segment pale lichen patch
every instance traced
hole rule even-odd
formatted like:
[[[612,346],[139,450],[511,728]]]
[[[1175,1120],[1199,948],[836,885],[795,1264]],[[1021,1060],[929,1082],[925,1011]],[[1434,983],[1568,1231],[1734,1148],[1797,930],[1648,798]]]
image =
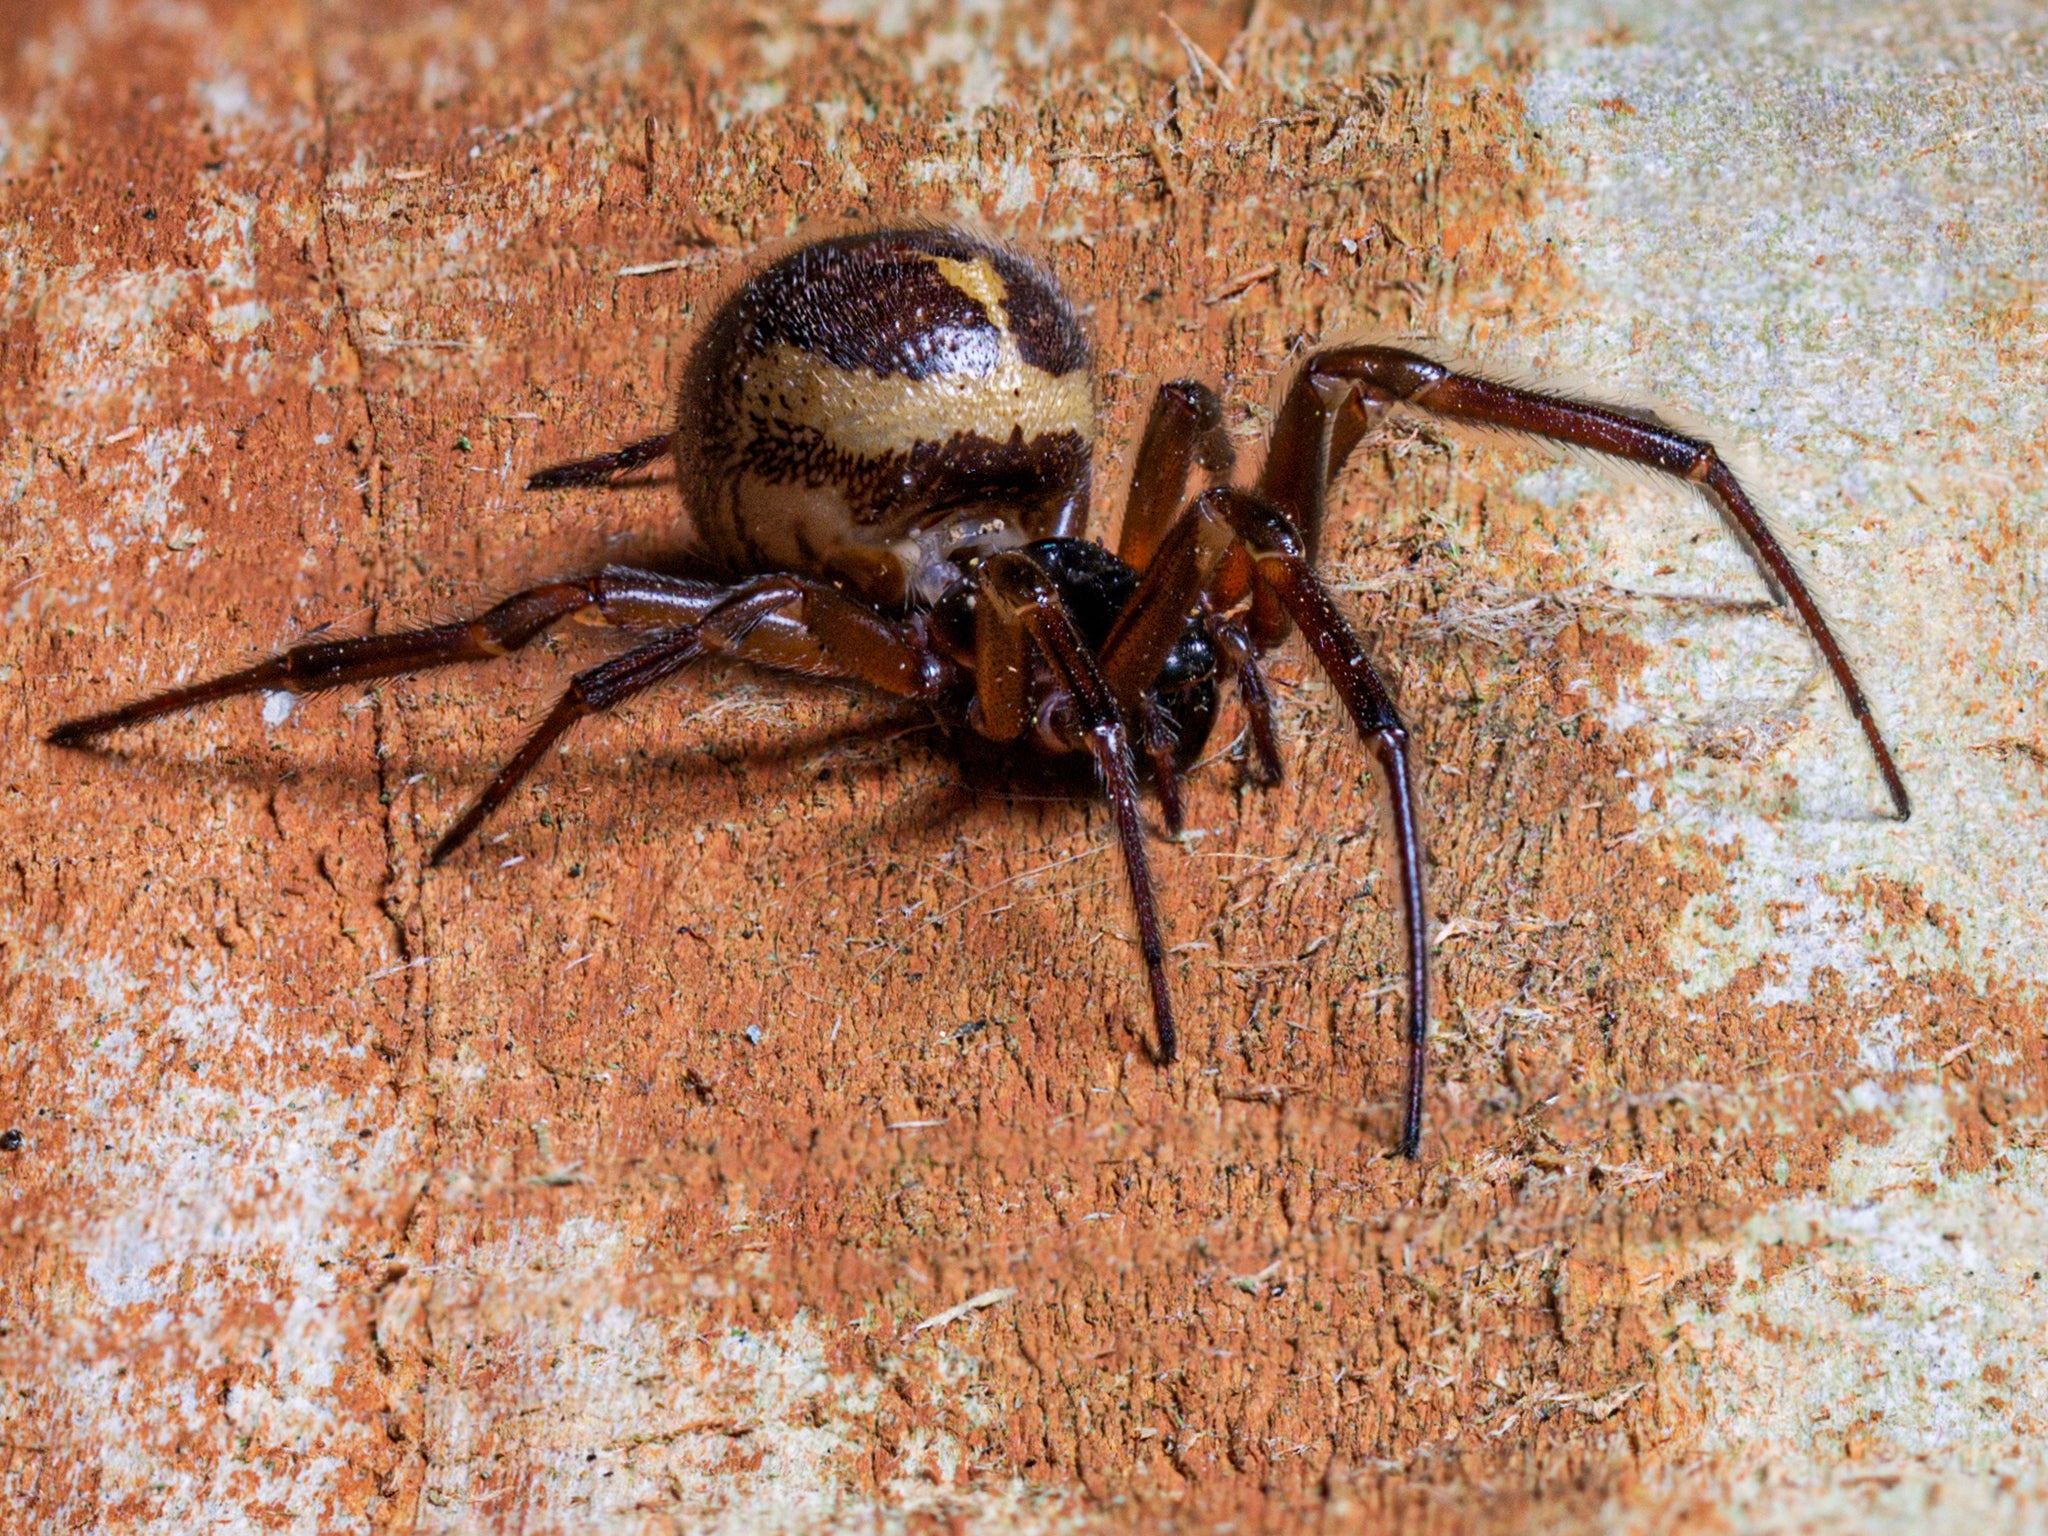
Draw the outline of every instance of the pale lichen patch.
[[[620,1276],[649,1280],[643,1250],[627,1228],[599,1218],[576,1215],[558,1223],[523,1218],[452,1250],[461,1256],[437,1266],[431,1307],[435,1345],[452,1361],[492,1361],[490,1371],[449,1370],[428,1386],[427,1427],[431,1448],[426,1530],[463,1530],[485,1510],[502,1515],[510,1497],[523,1530],[608,1529],[636,1514],[666,1509],[706,1533],[905,1530],[934,1517],[970,1532],[1088,1530],[1072,1499],[979,1464],[966,1445],[943,1431],[918,1426],[903,1436],[879,1485],[871,1479],[872,1420],[889,1387],[885,1378],[841,1365],[843,1328],[805,1312],[770,1328],[720,1322],[735,1282],[699,1283],[655,1306],[623,1299]],[[973,1398],[972,1358],[956,1350],[944,1358],[938,1375],[948,1393]]]
[[[1735,1531],[1809,1528],[1859,1512],[1903,1529],[1971,1531],[1979,1517],[2048,1479],[2048,1273],[2048,1155],[2017,1150],[1980,1174],[1942,1177],[1953,1125],[1940,1085],[1923,1082],[1892,1093],[1866,1083],[1854,1098],[1889,1127],[1889,1140],[1847,1144],[1829,1171],[1826,1192],[1762,1211],[1729,1242],[1693,1245],[1663,1274],[1638,1281],[1646,1298],[1664,1290],[1672,1275],[1721,1264],[1731,1279],[1721,1302],[1676,1301],[1670,1315],[1690,1364],[1671,1367],[1660,1388],[1693,1423],[1684,1459],[1709,1466]],[[1613,1520],[1613,1529],[1635,1529],[1639,1513]],[[1915,1506],[1930,1523],[1912,1527],[1903,1517]],[[1928,1511],[1936,1482],[1940,1515]]]
[[[55,1190],[72,1214],[50,1232],[55,1263],[70,1278],[54,1287],[42,1411],[78,1451],[91,1446],[91,1504],[151,1511],[123,1530],[176,1532],[274,1513],[284,1529],[310,1532],[368,1528],[336,1501],[363,1428],[337,1411],[341,1379],[355,1364],[348,1295],[355,1218],[381,1198],[403,1156],[405,1135],[380,1120],[382,1108],[302,1076],[306,1060],[346,1053],[340,1040],[284,1026],[260,987],[232,982],[208,961],[141,969],[120,953],[79,955],[59,941],[39,952],[25,977],[29,998],[56,997],[47,1047],[73,1063],[61,1092],[69,1124]]]
[[[1891,823],[1841,702],[1826,686],[1806,687],[1811,651],[1782,619],[1728,611],[1632,622],[1655,658],[1633,689],[1653,739],[1671,755],[1658,825],[1744,849],[1730,877],[1745,917],[1716,934],[1697,924],[1679,942],[1703,982],[1778,953],[1792,994],[1816,965],[1862,968],[1829,891],[1870,873],[1916,891],[1958,920],[1958,961],[1975,976],[2038,974],[2048,963],[2048,879],[2031,810],[1986,782],[2002,775],[1976,744],[2034,730],[2015,710],[2048,671],[2039,599],[2011,576],[2039,561],[2048,500],[2036,446],[2043,399],[2037,372],[2013,371],[2004,354],[2041,346],[2038,311],[2006,307],[2009,333],[1987,346],[1979,306],[1958,300],[2043,259],[2038,224],[2020,200],[1993,191],[2019,162],[2042,167],[2040,145],[1980,104],[2038,100],[2024,52],[1983,45],[1997,27],[1974,16],[1899,11],[1878,40],[1867,11],[1841,11],[1842,26],[1736,8],[1676,13],[1603,5],[1552,9],[1546,63],[1526,89],[1531,119],[1572,181],[1547,203],[1542,223],[1580,278],[1573,304],[1543,334],[1544,368],[1587,379],[1622,372],[1630,390],[1685,403],[1748,461],[1743,467],[1833,613],[1897,748],[1917,804],[1911,824]],[[1620,586],[1757,596],[1736,546],[1698,512],[1632,489],[1586,499],[1587,542]],[[1697,750],[1700,724],[1771,724],[1769,749],[1734,773]],[[1767,907],[1796,913],[1785,939],[1759,931]],[[1924,935],[1888,944],[1901,963],[1926,954]]]

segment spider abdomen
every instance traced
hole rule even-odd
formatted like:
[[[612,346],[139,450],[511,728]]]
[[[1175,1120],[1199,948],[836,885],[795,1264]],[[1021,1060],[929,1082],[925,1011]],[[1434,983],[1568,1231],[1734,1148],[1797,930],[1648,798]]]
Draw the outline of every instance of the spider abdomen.
[[[1094,426],[1091,360],[1086,335],[1051,275],[1016,253],[955,228],[914,227],[861,233],[807,244],[754,276],[721,306],[693,350],[680,403],[677,461],[701,553],[736,574],[798,569],[829,577],[881,606],[900,608],[933,595],[919,575],[970,539],[987,549],[1080,530],[1086,523]]]

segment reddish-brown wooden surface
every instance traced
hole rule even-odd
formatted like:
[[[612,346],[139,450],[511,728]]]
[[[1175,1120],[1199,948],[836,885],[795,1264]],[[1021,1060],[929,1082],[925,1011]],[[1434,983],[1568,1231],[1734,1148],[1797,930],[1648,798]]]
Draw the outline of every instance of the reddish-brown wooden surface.
[[[1890,1132],[1854,1093],[1868,1021],[1892,1020],[1946,1098],[1952,1173],[1987,1168],[2044,1104],[2035,995],[1910,941],[1853,998],[1824,968],[1788,1000],[1763,962],[1703,987],[1679,972],[1667,935],[1723,898],[1739,848],[1641,827],[1665,764],[1597,701],[1627,697],[1649,653],[1599,582],[1580,516],[1514,489],[1529,461],[1403,435],[1360,455],[1342,490],[1327,561],[1392,670],[1425,764],[1441,1001],[1424,1161],[1398,1162],[1399,942],[1368,761],[1298,654],[1277,664],[1291,779],[1270,794],[1241,787],[1228,719],[1190,791],[1190,841],[1154,850],[1184,1027],[1182,1064],[1157,1071],[1104,809],[971,791],[914,721],[853,695],[714,669],[579,730],[469,855],[428,873],[431,842],[571,671],[603,651],[580,630],[515,661],[306,701],[279,723],[255,700],[150,727],[91,757],[38,744],[54,719],[277,648],[322,625],[389,628],[478,606],[529,580],[677,546],[669,492],[526,497],[530,469],[660,428],[691,325],[762,249],[818,222],[968,212],[1046,256],[1100,338],[1106,524],[1149,383],[1185,371],[1219,380],[1253,450],[1280,370],[1306,340],[1372,326],[1428,330],[1482,353],[1572,308],[1575,276],[1536,228],[1557,169],[1524,117],[1524,23],[1485,7],[1174,10],[1208,72],[1149,10],[495,4],[452,10],[217,5],[10,7],[0,57],[0,1011],[0,1118],[24,1143],[0,1156],[4,1499],[36,1529],[795,1529],[896,1517],[930,1529],[1183,1522],[1502,1531],[1650,1495],[1707,1455],[1694,1335],[1735,1283],[1725,1247],[1759,1210],[1824,1188],[1845,1149]],[[1838,896],[1871,925],[1954,935],[1955,920],[1911,885],[1875,873]],[[1704,737],[1726,794],[1804,803],[1755,739]],[[1880,804],[1849,727],[1815,703],[1858,818]]]

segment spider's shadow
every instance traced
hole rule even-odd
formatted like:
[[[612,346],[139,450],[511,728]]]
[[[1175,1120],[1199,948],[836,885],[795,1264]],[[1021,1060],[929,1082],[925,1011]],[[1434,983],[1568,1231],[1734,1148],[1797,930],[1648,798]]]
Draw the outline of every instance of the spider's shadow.
[[[173,778],[203,778],[259,791],[294,780],[339,790],[375,793],[381,786],[376,768],[357,753],[307,751],[295,744],[288,759],[270,737],[255,743],[240,737],[218,743],[214,753],[173,755],[140,748],[117,748],[96,743],[65,747],[65,755],[81,753],[120,760],[145,782],[168,785]],[[936,729],[929,716],[898,710],[864,721],[802,728],[738,755],[722,750],[716,736],[678,751],[654,751],[652,761],[626,765],[595,755],[580,757],[572,746],[556,772],[586,779],[640,780],[651,768],[687,775],[733,764],[771,766],[818,756],[834,748],[926,734]],[[448,756],[422,751],[418,756],[431,762],[426,771],[442,785],[482,785],[502,760],[502,753],[459,753]],[[877,755],[863,755],[856,760],[866,763],[889,760]],[[500,815],[508,823],[517,819],[510,808]]]
[[[801,767],[820,759],[851,788],[873,788],[921,756],[942,769],[936,776],[893,797],[863,826],[847,826],[847,835],[871,840],[909,829],[927,830],[939,819],[977,806],[1095,799],[1092,771],[1084,757],[1070,764],[1030,756],[1008,757],[970,732],[952,730],[920,708],[898,706],[852,721],[828,721],[795,729],[738,750],[723,746],[714,726],[705,739],[678,750],[660,744],[641,757],[621,762],[615,754],[569,752],[554,768],[558,780],[615,783],[629,790],[655,773],[683,783],[722,776],[736,779],[782,768],[786,780],[798,779]],[[85,752],[121,759],[142,785],[171,792],[199,778],[261,794],[287,784],[316,785],[340,797],[377,794],[384,786],[374,765],[357,754],[294,750],[288,759],[269,746],[231,738],[208,757],[86,746]],[[427,767],[439,793],[460,795],[486,782],[502,755],[460,753]],[[863,697],[833,684],[777,678],[793,695]],[[525,822],[515,801],[498,814],[499,830],[516,832]],[[603,832],[611,817],[600,812],[585,823]],[[764,799],[796,786],[758,786]]]

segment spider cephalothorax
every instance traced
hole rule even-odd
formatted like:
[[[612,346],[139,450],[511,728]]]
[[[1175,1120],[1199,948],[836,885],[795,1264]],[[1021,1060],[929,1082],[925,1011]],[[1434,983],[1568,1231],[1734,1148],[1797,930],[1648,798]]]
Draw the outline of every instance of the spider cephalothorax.
[[[779,670],[850,680],[926,706],[956,733],[1038,759],[1091,761],[1116,816],[1163,1063],[1177,1053],[1173,1017],[1138,808],[1141,765],[1173,830],[1181,824],[1180,778],[1211,732],[1222,680],[1237,681],[1261,777],[1277,780],[1281,767],[1260,659],[1299,627],[1386,778],[1407,954],[1409,1067],[1401,1150],[1418,1152],[1429,989],[1421,872],[1405,729],[1380,678],[1314,568],[1327,486],[1374,419],[1394,408],[1455,424],[1512,430],[1614,456],[1701,485],[1736,527],[1772,588],[1798,613],[1848,699],[1902,819],[1908,795],[1846,658],[1782,548],[1712,447],[1644,413],[1502,384],[1393,345],[1342,345],[1310,354],[1289,384],[1256,483],[1187,491],[1196,470],[1224,477],[1233,462],[1215,393],[1192,380],[1161,387],[1141,439],[1117,551],[1086,540],[1095,418],[1088,339],[1049,271],[992,239],[954,228],[913,225],[812,241],[762,269],[722,304],[693,347],[674,430],[533,475],[530,489],[599,485],[671,453],[692,523],[691,550],[715,580],[618,567],[525,590],[470,620],[395,634],[308,643],[240,671],[56,727],[49,740],[68,745],[208,700],[264,689],[307,691],[509,653],[571,614],[638,635],[639,645],[577,676],[551,713],[435,847],[436,864],[453,854],[577,719],[639,693],[705,656],[724,654]]]

